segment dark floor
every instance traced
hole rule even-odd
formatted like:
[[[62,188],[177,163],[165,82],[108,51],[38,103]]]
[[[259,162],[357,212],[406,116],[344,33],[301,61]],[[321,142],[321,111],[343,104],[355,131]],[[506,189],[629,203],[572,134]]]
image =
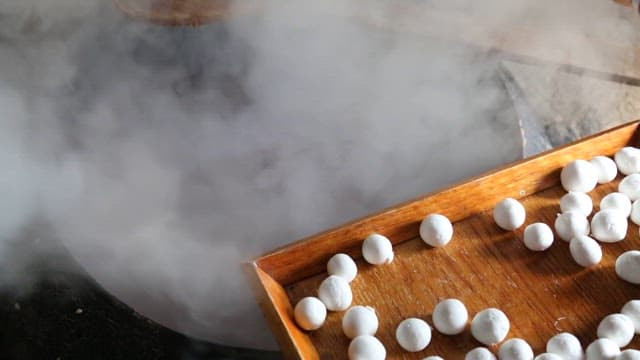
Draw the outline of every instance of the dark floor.
[[[55,257],[41,258],[25,270],[39,275],[22,284],[18,283],[4,288],[0,293],[0,359],[152,359],[281,359],[279,353],[232,348],[194,340],[167,329],[142,317],[107,293],[80,269],[64,250],[60,249]]]

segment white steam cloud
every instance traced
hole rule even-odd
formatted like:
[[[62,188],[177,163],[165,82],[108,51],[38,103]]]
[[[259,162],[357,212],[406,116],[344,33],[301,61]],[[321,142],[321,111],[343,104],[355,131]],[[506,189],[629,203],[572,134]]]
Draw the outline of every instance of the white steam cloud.
[[[42,216],[55,229],[48,240],[58,238],[101,284],[145,315],[192,335],[229,344],[271,348],[275,345],[240,272],[240,263],[275,247],[518,158],[522,153],[516,116],[497,76],[493,75],[499,59],[483,48],[469,48],[455,42],[385,30],[355,19],[365,14],[396,26],[387,12],[391,2],[319,1],[276,1],[254,12],[200,28],[167,28],[127,19],[108,1],[13,0],[0,4],[0,165],[3,171],[0,190],[4,206],[0,227],[0,260],[4,244],[14,240],[35,215]],[[425,11],[462,11],[482,17],[490,28],[528,12],[528,1],[489,1],[487,7],[463,1],[411,1]],[[544,19],[558,5],[548,2],[549,10],[536,5],[535,18]],[[603,14],[619,11],[605,5]]]

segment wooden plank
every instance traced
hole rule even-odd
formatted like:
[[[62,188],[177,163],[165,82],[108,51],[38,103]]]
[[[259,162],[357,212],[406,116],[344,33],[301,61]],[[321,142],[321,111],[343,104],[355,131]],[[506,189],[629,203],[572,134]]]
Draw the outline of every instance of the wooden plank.
[[[375,232],[386,235],[396,244],[416,236],[419,223],[427,214],[438,212],[448,217],[454,222],[493,207],[500,199],[507,197],[520,198],[547,188],[557,183],[560,168],[577,156],[587,158],[602,154],[611,155],[619,148],[630,142],[636,131],[639,122],[633,122],[587,138],[577,143],[565,146],[510,165],[466,182],[384,210],[378,213],[352,222],[320,234],[305,239],[257,259],[258,266],[280,283],[286,285],[323,271],[327,260],[336,252],[346,252],[356,258],[360,258],[360,245],[364,238]]]

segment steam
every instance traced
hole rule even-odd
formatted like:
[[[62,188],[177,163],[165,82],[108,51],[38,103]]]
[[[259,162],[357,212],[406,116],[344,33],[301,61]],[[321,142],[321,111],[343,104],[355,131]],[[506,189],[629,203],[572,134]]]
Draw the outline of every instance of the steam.
[[[389,23],[388,2],[363,3],[352,1],[276,1],[255,12],[199,28],[167,28],[126,19],[107,1],[14,1],[0,4],[3,22],[0,26],[0,163],[4,171],[0,191],[5,206],[0,224],[0,259],[8,261],[2,246],[15,240],[36,215],[46,220],[54,231],[40,241],[59,239],[101,284],[145,315],[186,333],[224,343],[260,347],[275,346],[238,266],[265,251],[518,158],[521,150],[516,116],[497,76],[490,75],[499,60],[484,49],[469,48],[457,43],[380,29],[353,19],[365,13]],[[485,6],[449,1],[425,1],[421,10],[463,10],[482,17],[491,29],[532,9],[527,1],[491,1]],[[558,4],[548,2],[549,9],[536,7],[535,18],[545,19]],[[614,6],[602,8],[604,14],[618,13]]]

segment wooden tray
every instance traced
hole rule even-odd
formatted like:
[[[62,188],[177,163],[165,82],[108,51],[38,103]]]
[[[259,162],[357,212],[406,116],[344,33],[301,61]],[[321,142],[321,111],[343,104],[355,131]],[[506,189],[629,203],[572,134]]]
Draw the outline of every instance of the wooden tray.
[[[565,193],[559,184],[559,173],[562,166],[575,159],[589,159],[597,155],[612,155],[620,148],[637,142],[639,121],[635,121],[572,144],[510,165],[466,182],[393,207],[284,247],[248,263],[246,268],[258,301],[277,338],[287,359],[346,359],[349,342],[340,329],[342,313],[329,313],[325,326],[314,332],[304,332],[297,327],[292,317],[292,305],[305,296],[316,296],[316,289],[325,276],[326,261],[337,252],[345,252],[357,259],[359,274],[352,284],[355,305],[369,305],[375,308],[381,321],[377,336],[387,348],[387,359],[421,359],[428,355],[439,355],[447,359],[462,359],[465,353],[480,344],[471,337],[469,329],[457,336],[444,336],[435,331],[431,344],[423,351],[414,354],[403,351],[396,343],[394,334],[398,323],[406,317],[420,317],[431,323],[431,312],[439,300],[452,297],[461,299],[467,306],[471,317],[484,308],[495,307],[502,309],[510,319],[512,327],[508,336],[525,338],[537,353],[543,352],[548,338],[561,331],[568,331],[577,335],[585,346],[595,339],[597,323],[607,314],[618,312],[624,303],[633,298],[640,298],[640,288],[619,280],[613,269],[616,256],[627,250],[640,247],[639,228],[630,222],[627,240],[618,243],[602,245],[604,256],[600,264],[590,269],[580,268],[571,258],[567,243],[558,239],[548,251],[537,253],[527,250],[522,243],[522,227],[516,232],[501,231],[493,222],[491,211],[497,202],[506,197],[520,198],[527,210],[527,224],[540,221],[552,225],[559,210],[559,198]],[[431,248],[418,239],[419,222],[429,213],[441,213],[454,222],[454,239],[444,248]],[[390,265],[372,266],[361,260],[360,246],[364,238],[375,232],[388,236],[394,244],[395,260]],[[602,196],[617,189],[620,174],[615,182],[598,186],[591,194],[595,211]],[[630,346],[640,346],[637,336]]]

